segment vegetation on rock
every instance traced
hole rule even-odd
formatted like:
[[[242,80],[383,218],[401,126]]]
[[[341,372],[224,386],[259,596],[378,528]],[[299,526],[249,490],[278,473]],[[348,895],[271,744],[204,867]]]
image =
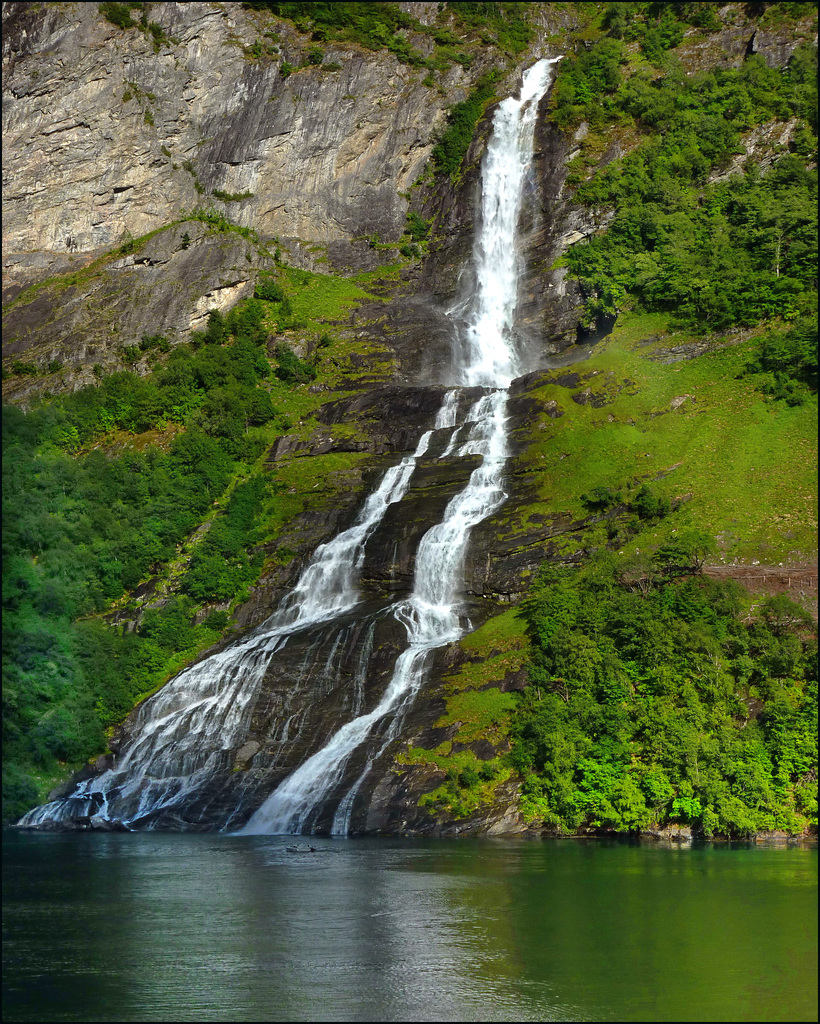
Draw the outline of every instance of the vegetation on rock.
[[[767,829],[799,833],[817,825],[816,778],[817,724],[816,627],[807,612],[783,595],[767,599],[751,622],[742,620],[743,601],[734,584],[713,582],[693,572],[681,544],[677,552],[663,549],[627,570],[612,555],[600,555],[582,567],[545,567],[523,606],[532,648],[529,684],[515,718],[512,762],[523,777],[523,810],[529,819],[566,832],[586,825],[618,831],[640,831],[678,822],[706,835],[744,836]]]
[[[474,135],[476,125],[486,107],[496,94],[494,89],[499,77],[498,72],[491,71],[484,75],[478,82],[466,100],[454,105],[449,112],[447,126],[433,150],[433,159],[437,172],[454,176],[459,170]]]
[[[686,75],[672,48],[683,35],[669,36],[655,69],[637,60],[626,44],[625,18],[633,33],[659,30],[680,10],[700,25],[700,5],[613,4],[602,20],[608,32],[581,46],[560,64],[551,100],[553,122],[566,131],[584,122],[587,131],[568,177],[579,201],[594,211],[609,209],[615,214],[606,229],[571,247],[564,259],[586,295],[586,323],[625,309],[673,311],[678,325],[708,331],[779,318],[789,321],[816,308],[817,100],[817,47],[801,42],[783,71],[768,66],[759,55],[750,55],[738,68],[717,68]],[[744,139],[757,125],[796,118],[790,149],[765,169],[752,156],[734,174],[719,173],[735,155],[745,154]],[[606,128],[622,136],[637,132],[641,141],[626,154],[595,170],[602,133]],[[660,23],[652,22],[658,8]]]
[[[518,613],[508,610],[462,641],[463,664],[443,680],[445,742],[434,750],[409,748],[397,761],[434,764],[445,780],[421,799],[430,814],[459,819],[493,802],[499,785],[522,779],[522,807],[531,824],[567,833],[583,827],[633,832],[678,823],[706,836],[816,828],[816,627],[800,607],[780,595],[751,608],[734,586],[708,580],[700,571],[716,540],[727,558],[784,557],[813,545],[814,423],[817,387],[816,248],[816,48],[804,40],[780,71],[751,54],[739,65],[685,73],[677,50],[693,32],[704,38],[721,27],[712,3],[573,4],[584,25],[557,73],[548,117],[579,143],[567,183],[598,229],[570,248],[563,260],[584,291],[584,325],[618,315],[613,336],[592,351],[572,386],[546,374],[532,386],[533,407],[562,406],[560,420],[544,413],[527,436],[516,468],[532,485],[516,524],[498,516],[498,535],[513,541],[524,520],[563,515],[578,528],[550,541],[550,556]],[[104,749],[106,734],[134,705],[231,628],[231,613],[270,560],[287,561],[294,552],[276,546],[283,523],[300,512],[331,471],[356,464],[359,454],[329,454],[262,471],[269,444],[321,404],[307,385],[337,386],[359,353],[326,324],[369,296],[365,287],[402,267],[346,279],[280,265],[278,248],[249,298],[225,315],[215,309],[187,346],[150,332],[119,350],[127,371],[110,374],[95,366],[98,386],[4,410],[4,821],[45,796],[52,781]],[[527,50],[533,4],[441,3],[436,25],[426,27],[393,3],[250,3],[243,6],[289,19],[316,43],[301,54],[305,67],[332,69],[319,43],[355,43],[430,72],[471,65],[480,47],[496,48],[482,68]],[[480,118],[495,94],[498,70],[484,72],[450,114],[431,157],[437,172],[457,179]],[[112,25],[147,32],[157,48],[168,41],[140,4],[105,3],[99,11]],[[407,219],[402,255],[413,260],[426,250],[431,224],[414,211]],[[255,243],[259,236],[210,207],[181,215]],[[45,289],[79,287],[100,265],[97,259],[82,270],[29,288],[14,301],[28,302]],[[811,4],[761,4],[768,21],[805,19]],[[674,331],[683,354],[706,353],[673,369],[658,362]],[[495,684],[529,665],[529,683],[520,698]],[[148,237],[125,236],[115,254],[134,255]],[[15,358],[10,373],[27,378],[43,370]],[[256,44],[245,51],[253,58],[279,55],[278,46]],[[242,202],[253,194],[212,191],[221,202]],[[122,100],[154,100],[130,82]],[[471,746],[484,739],[495,751],[484,759]],[[601,164],[613,141],[622,155]],[[131,630],[105,622],[121,613]],[[204,193],[191,160],[182,164]],[[299,69],[281,59],[281,78]],[[774,124],[782,143],[765,141]]]
[[[170,347],[165,337],[146,335],[134,349],[134,360],[155,359],[154,370],[141,377],[131,371],[114,373],[70,395],[39,399],[27,413],[12,405],[3,405],[4,532],[3,537],[4,681],[3,821],[12,820],[43,797],[56,779],[105,749],[105,731],[120,722],[134,705],[226,632],[231,620],[223,611],[207,612],[215,604],[237,607],[265,563],[259,543],[274,541],[281,528],[311,500],[295,494],[297,479],[310,493],[335,465],[331,456],[295,475],[284,465],[277,474],[261,471],[269,444],[293,423],[289,414],[306,415],[322,401],[298,386],[318,375],[315,361],[301,359],[283,342],[276,346],[273,370],[266,354],[270,322],[281,322],[281,307],[290,295],[305,327],[324,325],[316,353],[324,373],[339,374],[335,332],[324,323],[366,293],[350,281],[280,267],[280,277],[261,276],[256,298],[243,301],[226,315],[212,310],[204,330],[193,333],[190,344]],[[114,607],[122,612],[131,630],[106,623]],[[122,598],[141,584],[143,598],[121,609]]]

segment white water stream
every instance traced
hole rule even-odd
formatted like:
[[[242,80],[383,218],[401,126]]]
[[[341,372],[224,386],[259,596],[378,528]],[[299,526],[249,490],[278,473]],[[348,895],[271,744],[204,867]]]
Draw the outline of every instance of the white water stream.
[[[353,526],[319,547],[294,588],[274,614],[248,638],[181,672],[140,708],[132,730],[133,737],[115,768],[80,785],[68,800],[51,801],[28,812],[18,824],[33,827],[95,814],[128,824],[165,808],[181,806],[219,768],[227,753],[240,742],[249,706],[273,657],[294,633],[330,621],[353,609],[359,601],[357,581],[367,541],[391,504],[403,498],[418,460],[425,453],[433,431],[424,432],[414,453],[386,472],[377,489],[368,497]],[[445,402],[435,426],[452,426],[453,407]]]
[[[479,454],[484,458],[462,491],[449,502],[441,522],[426,532],[417,551],[413,591],[391,609],[407,630],[408,646],[397,660],[390,683],[376,707],[362,715],[360,693],[353,702],[353,718],[332,735],[326,745],[291,774],[258,809],[243,831],[250,833],[299,832],[319,804],[340,783],[351,754],[368,739],[375,740],[364,768],[337,808],[332,831],[348,832],[353,802],[373,762],[398,733],[403,715],[422,684],[429,652],[461,637],[469,626],[460,612],[459,592],[463,579],[463,561],[472,528],[496,511],[506,498],[501,482],[506,458],[506,387],[524,370],[511,333],[517,297],[516,232],[524,180],[531,157],[537,103],[550,84],[552,61],[541,60],[525,73],[520,97],[504,100],[497,108],[482,171],[482,221],[475,247],[476,288],[466,316],[467,324],[455,362],[456,385],[487,388],[458,424],[459,387],[448,392],[434,426],[453,429],[442,456]],[[404,498],[417,463],[427,450],[432,431],[424,433],[414,453],[389,470],[367,500],[354,525],[317,549],[314,558],[280,608],[247,639],[183,671],[141,707],[117,767],[79,786],[71,796],[33,809],[18,824],[34,827],[94,814],[127,825],[154,818],[165,809],[182,808],[217,771],[229,769],[231,756],[245,734],[249,710],[272,659],[293,634],[335,620],[354,609],[360,599],[357,584],[367,542],[390,505]]]
[[[334,817],[333,832],[348,832],[353,802],[373,761],[394,737],[403,710],[411,703],[423,681],[425,664],[430,651],[460,638],[468,627],[459,612],[459,591],[463,578],[463,561],[472,528],[495,512],[507,497],[501,485],[507,450],[505,423],[508,385],[522,370],[512,333],[518,278],[516,240],[523,185],[531,156],[538,101],[550,85],[552,61],[542,60],[525,74],[520,97],[507,99],[498,106],[482,171],[482,220],[475,247],[476,285],[457,371],[460,385],[493,388],[476,402],[467,414],[468,439],[457,448],[457,455],[480,454],[484,461],[472,474],[464,490],[449,502],[442,521],[424,535],[417,551],[413,590],[409,598],[394,606],[394,613],[407,629],[409,647],[398,657],[390,683],[377,707],[340,727],[324,747],[292,773],[257,810],[243,830],[245,834],[301,832],[314,810],[342,779],[349,757],[388,714],[393,716],[393,726],[341,802]],[[455,406],[457,392],[450,392],[444,407]]]

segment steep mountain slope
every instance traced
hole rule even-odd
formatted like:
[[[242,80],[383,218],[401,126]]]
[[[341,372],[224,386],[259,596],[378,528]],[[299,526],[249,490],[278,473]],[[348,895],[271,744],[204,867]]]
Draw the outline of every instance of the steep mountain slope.
[[[596,185],[595,171],[632,152],[653,129],[642,117],[614,105],[599,41],[620,38],[606,5],[535,4],[529,45],[507,47],[492,25],[471,26],[452,4],[392,4],[418,21],[400,30],[391,53],[332,36],[317,44],[299,25],[244,4],[131,5],[135,25],[123,27],[127,5],[104,5],[120,26],[87,4],[5,4],[8,183],[5,219],[5,395],[17,402],[103,380],[101,406],[82,424],[67,420],[41,420],[40,435],[62,452],[125,454],[120,474],[141,473],[151,494],[159,490],[133,449],[158,442],[180,466],[180,438],[198,428],[230,456],[202,502],[149,552],[113,550],[93,586],[98,610],[127,629],[128,658],[152,665],[101,683],[107,638],[68,640],[67,619],[93,610],[86,599],[48,598],[65,567],[46,550],[93,544],[58,497],[75,499],[77,484],[47,480],[42,453],[14,479],[37,473],[64,534],[51,542],[39,521],[22,523],[14,538],[11,605],[19,628],[10,701],[12,757],[31,774],[88,757],[104,726],[121,721],[127,708],[232,624],[247,628],[268,616],[319,543],[350,523],[367,487],[434,422],[448,370],[454,328],[443,312],[467,295],[480,160],[488,131],[491,96],[510,93],[533,55],[573,50],[572,68],[538,118],[536,155],[521,230],[522,270],[515,330],[538,372],[516,382],[512,406],[516,444],[506,507],[475,531],[468,557],[466,588],[472,622],[487,629],[439,654],[429,693],[407,720],[402,746],[384,760],[356,828],[521,828],[517,775],[504,755],[527,654],[523,624],[506,614],[493,626],[500,603],[521,600],[544,558],[574,560],[598,547],[660,547],[679,529],[699,529],[714,537],[728,563],[783,562],[791,592],[815,593],[811,404],[764,403],[758,378],[727,384],[756,356],[761,315],[737,334],[730,319],[721,338],[634,301],[636,284],[569,257],[571,276],[560,259],[570,245],[601,233],[624,202]],[[687,72],[742,65],[755,52],[778,74],[816,30],[806,5],[726,5],[720,27],[679,22],[657,40],[646,31],[625,42],[624,79],[665,81],[680,73],[662,63],[671,52]],[[420,535],[473,467],[466,458],[448,469],[428,465],[374,537],[362,571],[373,601],[407,587]],[[786,145],[811,164],[794,108],[772,111],[747,125],[747,149],[765,171]],[[253,412],[251,394],[205,365],[231,336],[262,348],[278,376],[251,369],[241,386],[266,393],[268,406]],[[479,96],[455,174],[431,174],[450,105]],[[229,543],[211,524],[231,517],[231,490],[246,477],[262,506]],[[652,537],[630,526],[631,502],[647,482],[675,513],[650,520]],[[250,771],[267,725],[259,720],[233,752],[235,770]],[[184,344],[200,344],[193,397],[167,390],[183,381]],[[117,516],[136,530],[142,506],[111,489]],[[30,783],[11,772],[14,807],[33,799]],[[150,392],[111,374],[133,366]],[[731,173],[737,156],[716,159],[715,178]],[[38,690],[46,667],[59,681],[51,693]],[[57,623],[48,642],[33,639],[48,618]],[[283,695],[298,665],[278,667]],[[210,315],[250,309],[247,323]],[[621,502],[584,498],[622,489]],[[400,638],[384,635],[385,659]],[[596,345],[616,312],[615,332]],[[32,577],[37,597],[19,595]]]

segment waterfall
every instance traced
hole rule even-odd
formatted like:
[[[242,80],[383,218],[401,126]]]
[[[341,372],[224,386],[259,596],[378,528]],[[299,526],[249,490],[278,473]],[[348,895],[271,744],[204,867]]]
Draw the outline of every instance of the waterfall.
[[[515,239],[523,187],[531,155],[537,105],[549,85],[553,61],[541,60],[525,73],[520,97],[507,99],[498,105],[482,170],[481,226],[474,247],[476,279],[454,363],[455,387],[447,391],[434,428],[451,432],[440,457],[479,455],[483,458],[462,491],[448,503],[441,521],[425,532],[417,551],[412,592],[389,609],[407,633],[407,647],[398,657],[383,696],[370,711],[364,712],[364,685],[374,635],[372,623],[356,662],[350,721],[332,732],[324,746],[284,779],[246,824],[245,833],[302,831],[325,800],[340,787],[354,751],[367,744],[363,768],[338,801],[332,831],[347,833],[355,800],[372,765],[399,733],[403,717],[423,682],[430,652],[460,638],[469,628],[459,601],[464,558],[472,528],[495,512],[504,501],[503,474],[507,454],[506,423],[507,386],[525,370],[513,339],[518,273]],[[413,453],[386,472],[350,527],[319,548],[287,598],[268,620],[248,637],[180,673],[140,707],[116,767],[79,785],[71,796],[33,809],[18,824],[31,827],[65,824],[94,815],[107,821],[150,827],[163,815],[180,811],[220,773],[230,773],[231,755],[246,734],[250,711],[269,666],[291,638],[325,625],[329,628],[354,610],[361,599],[357,586],[367,543],[390,507],[405,496],[419,460],[426,454],[433,431],[426,431]],[[325,674],[337,673],[345,645],[338,631],[325,660]],[[463,387],[478,387],[485,391],[458,419]],[[280,734],[286,739],[295,713],[283,719]],[[322,641],[316,641],[306,662],[319,657]]]
[[[476,286],[456,372],[461,385],[490,388],[467,413],[468,438],[457,450],[458,455],[479,454],[484,458],[462,491],[449,502],[442,521],[424,534],[417,553],[413,589],[409,598],[394,605],[394,613],[407,629],[408,647],[398,658],[390,683],[377,707],[340,727],[327,744],[299,767],[257,810],[243,831],[250,834],[302,832],[314,810],[342,779],[350,756],[389,715],[393,716],[385,737],[339,805],[333,823],[333,832],[347,833],[354,800],[373,762],[397,734],[402,712],[411,703],[424,679],[424,670],[430,651],[460,638],[468,627],[460,614],[458,597],[464,556],[472,528],[495,512],[506,498],[501,482],[507,455],[506,428],[507,387],[523,369],[512,336],[518,277],[515,243],[524,179],[531,158],[537,103],[550,84],[552,61],[541,60],[525,74],[520,97],[505,100],[497,108],[482,173],[482,222],[475,246]],[[443,408],[458,406],[456,390],[449,392]],[[455,430],[444,454],[453,450]]]
[[[376,490],[367,499],[352,526],[318,548],[298,582],[274,614],[247,639],[216,654],[180,673],[140,707],[135,720],[132,741],[127,745],[117,767],[79,785],[70,798],[49,802],[28,812],[17,824],[27,827],[69,823],[73,819],[95,815],[127,825],[155,815],[163,809],[182,806],[227,761],[228,753],[242,736],[248,707],[256,694],[272,658],[295,633],[334,619],[354,608],[359,600],[356,582],[367,541],[391,504],[404,497],[417,462],[426,451],[432,431],[424,432],[414,453],[386,472]],[[453,408],[445,403],[436,422],[452,420]]]

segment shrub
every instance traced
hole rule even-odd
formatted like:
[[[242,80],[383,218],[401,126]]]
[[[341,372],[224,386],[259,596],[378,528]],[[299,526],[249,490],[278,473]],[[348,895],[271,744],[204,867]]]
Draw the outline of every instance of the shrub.
[[[202,624],[207,628],[219,632],[224,631],[230,619],[229,613],[225,611],[213,611],[205,618]]]
[[[306,383],[316,378],[316,371],[314,367],[302,360],[286,345],[281,343],[276,346],[276,357],[279,364],[275,371],[276,377],[288,383]]]
[[[282,302],[285,297],[284,293],[281,287],[271,275],[261,275],[256,284],[254,292],[254,298],[260,299],[271,302]]]
[[[588,493],[581,495],[581,499],[589,511],[602,511],[623,501],[621,491],[615,491],[611,488],[602,486],[597,486]]]
[[[12,373],[21,376],[29,375],[34,376],[38,374],[38,369],[36,365],[32,363],[28,363],[20,360],[14,360],[12,363]]]
[[[246,200],[254,197],[254,192],[247,191],[240,193],[230,193],[218,189],[214,189],[213,192],[214,197],[224,202],[233,202]]]
[[[119,2],[104,2],[99,4],[99,11],[108,21],[123,30],[137,26],[133,20],[130,13],[131,5],[127,3]]]
[[[224,317],[218,309],[213,309],[209,312],[208,323],[203,340],[204,344],[209,345],[222,345],[226,338]]]
[[[485,108],[495,94],[495,84],[499,76],[497,71],[491,71],[480,78],[476,86],[467,99],[454,105],[449,112],[447,125],[432,153],[433,159],[437,173],[453,175],[459,170],[475,133],[475,127]]]
[[[404,231],[411,236],[412,241],[420,241],[426,238],[429,234],[430,228],[432,221],[423,219],[416,211],[410,211],[407,215],[407,225]]]
[[[630,504],[632,508],[642,520],[665,517],[670,512],[670,504],[668,499],[656,495],[648,485],[643,485]]]
[[[144,352],[149,351],[155,348],[159,348],[162,352],[167,353],[170,349],[170,343],[166,337],[160,334],[150,335],[144,333],[139,343],[140,350]]]

